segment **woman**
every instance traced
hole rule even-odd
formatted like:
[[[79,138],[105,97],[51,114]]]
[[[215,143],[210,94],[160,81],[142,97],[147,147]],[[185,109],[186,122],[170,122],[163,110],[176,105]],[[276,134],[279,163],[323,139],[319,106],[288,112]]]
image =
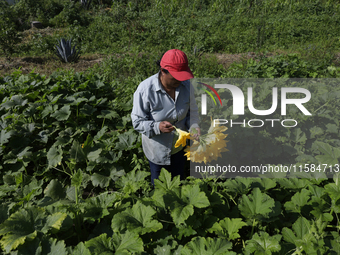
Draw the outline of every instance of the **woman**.
[[[172,176],[179,175],[184,179],[184,169],[186,160],[183,147],[174,148],[174,145],[177,139],[177,135],[175,131],[175,127],[183,130],[190,130],[193,128],[200,132],[198,125],[198,109],[195,101],[193,88],[189,80],[194,77],[188,65],[188,60],[185,53],[177,49],[173,49],[166,52],[161,59],[159,63],[160,68],[159,72],[140,83],[134,94],[133,107],[131,115],[133,126],[136,130],[142,134],[142,144],[144,152],[149,161],[151,172],[151,181],[154,185],[154,179],[158,178],[162,167],[172,173]]]

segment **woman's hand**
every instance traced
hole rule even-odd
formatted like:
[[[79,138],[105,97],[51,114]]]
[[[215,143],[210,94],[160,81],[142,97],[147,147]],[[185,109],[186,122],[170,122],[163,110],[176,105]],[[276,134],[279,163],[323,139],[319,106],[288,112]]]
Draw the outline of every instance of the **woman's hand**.
[[[199,128],[195,128],[196,131],[193,135],[193,136],[195,140],[199,140],[199,138],[201,134],[201,129]]]
[[[173,131],[175,129],[171,123],[167,121],[163,121],[159,124],[159,128],[162,133],[169,133]]]

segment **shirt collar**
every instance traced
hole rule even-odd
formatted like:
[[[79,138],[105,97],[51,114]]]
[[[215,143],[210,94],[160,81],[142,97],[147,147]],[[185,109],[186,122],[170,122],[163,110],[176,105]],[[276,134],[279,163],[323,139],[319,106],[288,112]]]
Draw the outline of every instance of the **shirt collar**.
[[[164,91],[164,90],[159,78],[159,71],[155,76],[156,82],[155,80],[155,84],[154,88],[155,86],[155,91],[160,91],[158,90]]]

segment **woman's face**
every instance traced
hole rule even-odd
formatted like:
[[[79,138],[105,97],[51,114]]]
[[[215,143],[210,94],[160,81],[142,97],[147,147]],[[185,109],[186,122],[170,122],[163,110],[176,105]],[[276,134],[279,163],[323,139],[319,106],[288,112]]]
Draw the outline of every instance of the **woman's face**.
[[[181,83],[181,81],[176,80],[169,72],[167,73],[164,72],[162,68],[161,73],[162,71],[161,81],[163,85],[164,86],[168,88],[177,88]]]

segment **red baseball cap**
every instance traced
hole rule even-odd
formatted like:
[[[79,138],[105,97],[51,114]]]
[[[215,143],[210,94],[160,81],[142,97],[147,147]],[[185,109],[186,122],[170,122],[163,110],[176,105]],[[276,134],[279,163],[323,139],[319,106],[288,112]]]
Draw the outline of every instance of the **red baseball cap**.
[[[168,51],[163,55],[163,56],[160,63],[161,68],[168,70],[171,75],[177,80],[181,81],[190,80],[188,79],[194,78],[194,76],[190,69],[188,65],[188,60],[186,55],[183,51],[176,49],[172,49]]]

